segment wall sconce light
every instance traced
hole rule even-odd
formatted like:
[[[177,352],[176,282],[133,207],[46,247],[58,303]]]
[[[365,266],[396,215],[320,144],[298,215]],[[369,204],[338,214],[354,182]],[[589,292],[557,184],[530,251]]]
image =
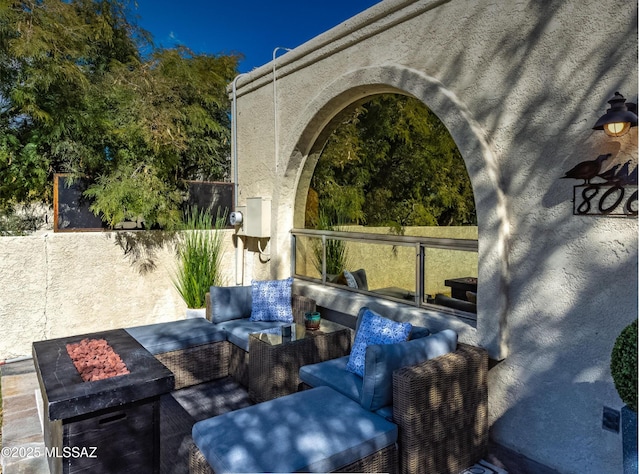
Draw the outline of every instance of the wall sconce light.
[[[636,127],[638,122],[637,109],[637,105],[633,103],[626,103],[626,98],[616,91],[614,95],[608,102],[611,106],[604,115],[598,119],[593,128],[595,130],[603,130],[608,136],[619,137],[627,133],[631,127]]]

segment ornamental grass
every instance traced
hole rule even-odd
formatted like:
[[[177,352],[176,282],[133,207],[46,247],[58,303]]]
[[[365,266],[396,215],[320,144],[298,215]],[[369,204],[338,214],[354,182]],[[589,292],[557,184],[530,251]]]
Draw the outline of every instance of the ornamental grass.
[[[222,216],[218,214],[214,220],[209,212],[192,208],[187,214],[183,227],[183,231],[178,233],[176,245],[178,266],[173,282],[177,290],[185,302],[188,308],[196,309],[205,307],[205,295],[211,286],[221,286],[223,282],[221,267],[224,248],[223,233],[227,215],[226,211]]]

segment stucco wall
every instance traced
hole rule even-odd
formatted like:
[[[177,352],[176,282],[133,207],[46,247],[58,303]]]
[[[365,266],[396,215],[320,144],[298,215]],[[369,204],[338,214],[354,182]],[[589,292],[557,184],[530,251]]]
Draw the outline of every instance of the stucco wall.
[[[637,3],[624,0],[493,1],[485,0],[415,1],[387,0],[277,59],[277,94],[278,130],[274,133],[274,98],[270,63],[238,80],[238,139],[239,205],[252,196],[272,197],[270,262],[254,261],[246,275],[287,276],[290,272],[290,228],[302,225],[307,187],[322,146],[340,111],[375,93],[395,92],[413,95],[430,107],[448,127],[464,158],[474,190],[479,224],[478,328],[464,332],[465,340],[484,346],[501,362],[490,371],[490,413],[493,437],[500,443],[564,473],[621,472],[621,436],[602,429],[602,406],[622,407],[608,370],[611,347],[620,330],[637,316],[637,218],[573,216],[573,186],[580,182],[560,179],[574,164],[611,152],[605,168],[631,161],[632,170],[638,163],[637,128],[617,140],[591,129],[616,90],[635,103],[638,99]],[[275,135],[279,154],[274,159]]]
[[[116,239],[119,234],[115,232],[95,233],[54,233],[48,231],[22,237],[0,237],[0,322],[2,329],[0,340],[0,361],[30,356],[33,341],[185,318],[186,306],[171,281],[176,268],[175,252],[170,244],[157,248],[152,254],[143,254],[143,259],[134,259],[132,251],[127,255]],[[227,280],[232,283],[234,254],[230,231],[225,231],[226,250],[224,260]],[[149,257],[155,267],[144,271],[145,255]]]

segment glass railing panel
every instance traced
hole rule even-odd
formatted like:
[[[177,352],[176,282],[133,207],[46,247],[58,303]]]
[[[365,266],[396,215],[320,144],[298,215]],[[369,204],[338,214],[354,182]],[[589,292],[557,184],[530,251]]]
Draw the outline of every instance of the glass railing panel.
[[[422,304],[437,305],[471,313],[476,313],[475,303],[477,292],[478,256],[476,239],[460,239],[445,235],[435,237],[419,236],[385,236],[373,234],[348,232],[344,233],[300,230],[292,232],[295,236],[295,275],[322,281],[322,258],[326,255],[326,283],[348,286],[349,282],[343,275],[342,270],[346,269],[352,274],[357,285],[353,290],[367,292],[412,303],[416,303],[416,293],[420,292],[418,282],[424,286],[424,296],[421,300]],[[420,268],[419,249],[422,248],[424,266]],[[326,244],[326,252],[322,249],[323,233]]]
[[[322,276],[321,272],[322,268],[322,240],[319,238],[303,236],[296,236],[295,241],[295,274],[297,275],[321,280]]]
[[[353,241],[348,241],[346,249],[346,269],[355,275],[357,280],[363,281],[366,277],[366,288],[361,288],[384,296],[411,301],[415,301],[416,283],[416,252],[414,246],[402,246],[383,243],[372,243]]]
[[[438,304],[464,310],[473,310],[472,306],[461,304],[457,306],[456,301],[449,301],[450,298],[475,304],[475,296],[477,292],[478,262],[478,256],[477,252],[442,249],[425,248],[424,276],[425,302]]]

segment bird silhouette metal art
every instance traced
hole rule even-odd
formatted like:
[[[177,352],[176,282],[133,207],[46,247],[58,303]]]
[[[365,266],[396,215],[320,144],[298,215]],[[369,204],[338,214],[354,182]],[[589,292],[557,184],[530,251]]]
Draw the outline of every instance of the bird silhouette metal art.
[[[613,184],[617,183],[617,178],[616,178],[618,170],[619,169],[621,165],[620,164],[616,164],[616,165],[601,173],[597,176],[605,180],[608,184]]]
[[[613,177],[613,182],[621,186],[630,185],[638,185],[638,171],[637,166],[630,172],[630,165],[632,162],[632,160],[628,160],[628,161],[624,163],[621,170],[616,173],[615,177]]]
[[[610,158],[612,154],[602,154],[595,159],[581,162],[565,173],[560,179],[574,179],[583,180],[582,184],[574,185],[574,215],[617,216],[638,217],[638,192],[637,188],[638,178],[638,171],[637,166],[631,170],[632,159],[622,164],[616,164],[603,171],[603,163]],[[597,181],[591,182],[596,177]]]
[[[602,167],[602,163],[606,160],[611,157],[611,154],[603,154],[605,155],[600,155],[594,160],[590,160],[579,163],[569,170],[565,174],[561,179],[583,179],[585,184],[590,184],[590,180],[600,175]]]

